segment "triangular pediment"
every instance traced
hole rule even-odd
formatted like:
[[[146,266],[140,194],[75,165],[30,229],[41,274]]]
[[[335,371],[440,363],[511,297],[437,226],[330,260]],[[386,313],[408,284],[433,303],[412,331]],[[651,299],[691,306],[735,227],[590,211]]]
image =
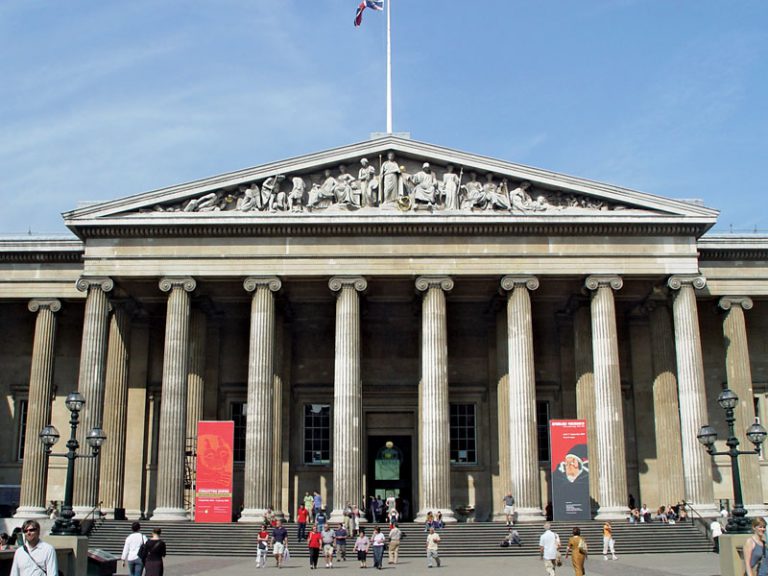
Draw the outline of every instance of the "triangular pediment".
[[[697,205],[441,147],[393,136],[382,138],[272,163],[77,209],[64,214],[66,224],[76,232],[82,227],[132,225],[248,224],[323,221],[426,219],[431,222],[464,220],[561,222],[566,221],[647,221],[695,223],[706,228],[715,223],[717,211]]]

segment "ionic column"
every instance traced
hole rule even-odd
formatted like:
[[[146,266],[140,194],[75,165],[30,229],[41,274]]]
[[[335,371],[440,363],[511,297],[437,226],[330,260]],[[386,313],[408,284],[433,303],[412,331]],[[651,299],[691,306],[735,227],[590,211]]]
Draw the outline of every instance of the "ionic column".
[[[452,278],[423,276],[416,279],[416,288],[424,293],[422,309],[421,358],[421,381],[419,389],[419,451],[420,455],[419,502],[420,509],[416,518],[417,522],[425,521],[428,511],[441,511],[445,522],[456,522],[451,506],[450,483],[450,433],[447,364],[448,359],[446,306],[445,291],[450,291],[454,284]]]
[[[78,430],[78,441],[82,450],[88,450],[86,439],[87,432],[96,427],[102,427],[104,401],[106,357],[109,315],[109,302],[106,294],[114,288],[114,282],[109,278],[83,278],[78,279],[76,286],[78,290],[87,293],[85,309],[79,372],[78,390],[83,396],[86,402],[80,414],[80,422]],[[77,461],[74,487],[73,508],[77,516],[88,514],[98,503],[99,476],[100,458],[84,458]]]
[[[207,319],[205,311],[193,309],[190,314],[189,349],[189,365],[187,381],[187,401],[186,422],[187,436],[193,443],[192,448],[196,447],[198,421],[203,420],[205,383]]]
[[[596,519],[622,519],[626,517],[627,489],[625,446],[623,420],[615,305],[613,290],[619,290],[624,284],[619,276],[589,276],[584,285],[594,292],[591,302],[591,318],[595,395],[595,418],[599,481],[599,507]]]
[[[586,421],[587,431],[589,474],[589,487],[591,500],[596,500],[599,496],[599,481],[600,475],[598,461],[597,429],[595,415],[595,389],[591,316],[589,307],[585,305],[577,307],[574,313],[574,348],[576,383],[577,417]]]
[[[283,446],[289,439],[289,434],[284,430],[283,422],[288,420],[283,417],[283,408],[288,395],[286,383],[286,374],[284,369],[285,353],[285,339],[284,318],[279,310],[276,317],[275,339],[276,345],[275,356],[275,373],[273,379],[273,437],[277,439],[273,446],[273,474],[272,478],[273,512],[276,518],[285,519],[285,508],[283,502],[283,479],[284,471],[283,460],[285,452]]]
[[[536,290],[539,285],[538,278],[531,276],[504,276],[501,281],[501,288],[509,292],[507,307],[508,381],[509,437],[510,487],[516,503],[517,516],[520,521],[540,521],[542,514],[539,481],[536,417],[536,391],[534,365],[531,303],[529,291]]]
[[[735,411],[736,420],[735,431],[742,450],[752,449],[753,445],[746,436],[746,430],[755,420],[752,379],[744,310],[751,310],[754,302],[748,297],[725,296],[721,298],[717,304],[726,312],[723,325],[726,353],[726,367],[728,387],[738,396],[739,402]],[[765,516],[767,507],[763,504],[763,495],[759,459],[755,457],[746,457],[739,460],[742,483],[742,492],[743,502],[750,516]]]
[[[336,307],[334,382],[334,414],[333,423],[334,431],[333,454],[333,509],[331,515],[331,522],[342,522],[345,504],[352,505],[362,501],[362,431],[363,423],[362,400],[360,314],[359,292],[366,290],[367,282],[363,277],[332,277],[329,282],[329,289],[338,293]]]
[[[108,435],[108,441],[104,444],[101,454],[101,479],[100,494],[103,512],[113,516],[115,508],[123,508],[128,388],[128,362],[131,325],[130,315],[125,303],[113,304],[113,312],[110,320],[107,359],[104,405],[104,420],[103,427]]]
[[[35,330],[31,363],[23,464],[21,482],[20,504],[14,517],[21,518],[47,518],[46,505],[47,460],[39,435],[42,428],[50,423],[53,388],[54,353],[56,324],[55,313],[61,309],[61,301],[53,299],[36,299],[29,302],[28,309],[36,314]]]
[[[188,277],[167,277],[160,280],[159,287],[164,292],[169,292],[167,308],[159,425],[158,436],[158,463],[156,507],[152,516],[152,521],[179,521],[187,519],[187,512],[184,506],[187,380],[188,368],[190,305],[190,294],[196,287],[196,280]]]
[[[658,486],[659,502],[679,502],[685,495],[683,478],[682,451],[680,440],[680,415],[678,399],[678,389],[674,350],[672,343],[674,338],[670,316],[666,305],[662,302],[651,301],[650,320],[651,346],[653,370],[653,397],[655,420],[655,434],[656,456],[658,468],[657,482]]]
[[[706,284],[705,277],[694,275],[684,276],[671,276],[668,280],[668,286],[676,292],[673,302],[673,308],[680,417],[684,477],[686,498],[703,516],[716,516],[718,512],[714,504],[711,456],[702,448],[697,439],[698,429],[707,422],[706,392],[695,289],[702,289]]]
[[[245,290],[253,293],[251,310],[248,381],[244,494],[244,507],[239,522],[262,522],[267,508],[274,508],[272,489],[273,457],[272,444],[280,439],[273,437],[273,393],[275,338],[275,310],[274,293],[281,288],[281,281],[276,277],[248,277],[244,283]]]

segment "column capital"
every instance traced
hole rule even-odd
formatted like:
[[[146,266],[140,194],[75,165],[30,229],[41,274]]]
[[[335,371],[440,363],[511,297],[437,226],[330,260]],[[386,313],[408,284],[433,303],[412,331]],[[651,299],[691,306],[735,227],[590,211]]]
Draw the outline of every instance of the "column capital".
[[[744,296],[724,296],[719,299],[718,304],[719,307],[724,310],[730,310],[733,306],[740,307],[744,310],[749,310],[753,308],[753,302],[751,298]]]
[[[253,292],[260,287],[267,287],[272,292],[276,292],[280,290],[282,286],[281,280],[275,276],[265,276],[263,277],[257,276],[246,277],[243,284],[244,288],[247,292]]]
[[[112,279],[108,277],[90,277],[82,276],[77,280],[76,285],[77,290],[81,292],[87,292],[92,287],[98,287],[105,292],[110,292],[114,287],[114,283]]]
[[[60,300],[56,299],[33,299],[28,302],[28,310],[31,312],[37,312],[41,309],[48,309],[52,312],[58,312],[61,308],[61,304]]]
[[[585,280],[585,287],[589,290],[594,291],[601,287],[609,287],[614,290],[620,290],[623,286],[623,279],[617,275],[590,275]]]
[[[334,276],[329,279],[328,285],[330,290],[337,292],[341,290],[345,286],[353,286],[356,291],[361,292],[367,289],[367,281],[364,277],[358,276]]]
[[[160,291],[167,292],[171,291],[174,287],[179,286],[183,288],[187,292],[191,292],[195,290],[196,286],[196,282],[194,278],[190,277],[172,277],[170,276],[161,278],[159,282]]]
[[[703,289],[706,285],[706,279],[704,276],[696,274],[692,274],[688,275],[673,275],[668,278],[667,285],[673,290],[680,290],[685,285],[690,285],[695,289]]]
[[[539,288],[539,281],[536,276],[528,275],[506,275],[501,279],[500,284],[501,288],[505,291],[513,291],[517,286],[524,285],[530,292]]]
[[[414,283],[418,291],[427,291],[430,287],[435,286],[444,291],[449,291],[453,289],[454,285],[453,279],[447,276],[419,276]]]

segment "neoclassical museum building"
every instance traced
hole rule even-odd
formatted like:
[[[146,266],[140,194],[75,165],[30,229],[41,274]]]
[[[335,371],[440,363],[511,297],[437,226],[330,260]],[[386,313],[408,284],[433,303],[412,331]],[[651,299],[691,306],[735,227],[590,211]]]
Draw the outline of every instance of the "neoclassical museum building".
[[[587,420],[591,499],[598,518],[624,517],[630,495],[652,508],[686,499],[705,517],[732,495],[728,459],[711,458],[695,438],[702,424],[712,424],[725,438],[724,414],[715,400],[725,386],[738,394],[737,429],[746,448],[745,428],[768,413],[768,237],[708,233],[719,213],[696,202],[670,199],[393,136],[385,137],[79,208],[62,214],[72,237],[0,237],[0,393],[5,442],[0,443],[0,481],[5,508],[16,507],[16,517],[41,517],[50,500],[63,500],[66,459],[46,457],[37,433],[51,422],[67,439],[70,415],[63,400],[76,389],[85,397],[80,433],[100,424],[108,438],[98,459],[77,461],[73,503],[81,515],[99,504],[110,514],[187,521],[194,501],[196,443],[198,420],[234,421],[234,506],[243,521],[259,521],[268,507],[291,518],[306,493],[318,490],[332,515],[372,494],[400,496],[415,518],[440,509],[447,520],[503,518],[503,495],[513,493],[521,520],[539,520],[550,498],[549,419],[576,418]],[[764,508],[768,462],[757,456],[740,458],[745,502],[752,513]]]

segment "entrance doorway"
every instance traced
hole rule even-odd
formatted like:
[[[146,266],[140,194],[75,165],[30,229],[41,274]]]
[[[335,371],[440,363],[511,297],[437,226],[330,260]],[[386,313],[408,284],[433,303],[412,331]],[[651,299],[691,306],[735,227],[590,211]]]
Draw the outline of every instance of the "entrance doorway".
[[[409,521],[412,516],[412,506],[413,502],[412,487],[411,436],[377,435],[368,437],[368,455],[367,476],[368,496],[380,496],[383,501],[392,496],[396,498],[398,511],[401,516],[401,521]],[[366,510],[368,516],[370,511]]]

